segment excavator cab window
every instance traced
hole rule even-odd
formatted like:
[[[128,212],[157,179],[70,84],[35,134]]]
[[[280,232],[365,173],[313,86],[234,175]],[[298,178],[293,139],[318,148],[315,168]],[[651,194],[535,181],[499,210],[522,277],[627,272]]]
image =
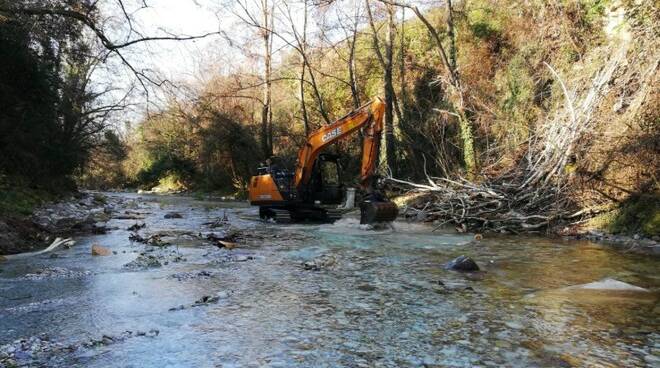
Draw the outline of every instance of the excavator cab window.
[[[339,156],[332,154],[322,154],[318,156],[315,164],[310,183],[310,193],[313,201],[319,201],[323,204],[338,204],[342,202],[344,193],[341,181],[341,168],[338,161]]]
[[[339,167],[337,161],[322,161],[321,168],[322,180],[324,185],[329,186],[337,186],[340,184],[339,173]]]

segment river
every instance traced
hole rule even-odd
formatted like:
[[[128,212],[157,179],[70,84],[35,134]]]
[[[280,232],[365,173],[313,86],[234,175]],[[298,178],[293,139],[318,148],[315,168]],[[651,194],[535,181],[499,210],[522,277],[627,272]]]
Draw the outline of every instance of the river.
[[[145,219],[111,219],[107,226],[118,228],[107,233],[76,238],[76,246],[29,258],[0,263],[0,345],[28,344],[31,340],[57,342],[56,348],[44,342],[34,351],[22,352],[11,362],[33,366],[140,367],[461,367],[599,366],[606,367],[660,366],[660,259],[620,251],[585,241],[566,241],[536,237],[490,236],[475,242],[472,234],[439,233],[422,224],[395,222],[392,228],[373,230],[360,227],[355,219],[344,219],[332,225],[302,224],[280,225],[259,221],[256,210],[241,203],[203,201],[181,196],[155,196],[131,194],[106,194],[119,203],[119,213],[132,213]],[[129,241],[128,226],[144,222],[147,226],[138,232],[143,236],[166,231],[168,245],[161,247]],[[463,253],[473,258],[484,271],[470,275],[443,269],[444,264]],[[237,230],[240,234],[234,249],[219,248],[204,239],[209,233],[223,234]],[[611,278],[647,290],[607,290],[622,284],[608,280],[591,288],[579,286]],[[126,267],[141,255],[159,260],[160,267]],[[90,248],[95,242],[115,252],[108,257],[91,256]],[[226,215],[228,221],[215,227],[209,223]],[[165,213],[179,212],[183,218],[164,219]],[[51,277],[44,269],[56,270]]]

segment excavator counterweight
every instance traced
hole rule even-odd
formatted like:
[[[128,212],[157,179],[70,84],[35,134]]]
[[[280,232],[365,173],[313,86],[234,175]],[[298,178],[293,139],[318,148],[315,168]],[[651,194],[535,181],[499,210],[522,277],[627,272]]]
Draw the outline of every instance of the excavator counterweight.
[[[338,156],[321,152],[328,146],[348,137],[362,129],[363,135],[362,158],[359,182],[362,196],[359,206],[361,213],[361,223],[388,222],[393,221],[399,213],[396,205],[388,200],[377,190],[375,173],[383,125],[384,103],[379,97],[355,110],[331,124],[324,126],[309,134],[305,143],[298,151],[296,166],[294,172],[280,168],[271,161],[259,168],[258,175],[252,177],[249,186],[249,200],[252,205],[259,206],[261,218],[272,218],[279,222],[299,221],[310,220],[331,222],[341,217],[342,213],[348,211],[351,207],[348,202],[342,207],[337,206],[344,202],[345,189],[342,183]]]

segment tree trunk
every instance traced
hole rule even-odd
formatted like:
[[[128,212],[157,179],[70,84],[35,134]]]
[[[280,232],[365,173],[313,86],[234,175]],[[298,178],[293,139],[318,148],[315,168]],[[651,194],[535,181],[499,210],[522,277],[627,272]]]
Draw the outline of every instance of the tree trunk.
[[[271,79],[272,67],[272,40],[270,27],[272,27],[271,21],[272,19],[272,12],[269,11],[268,0],[262,0],[262,12],[264,27],[262,31],[262,35],[264,46],[264,76],[263,99],[261,131],[261,139],[263,154],[267,158],[273,155],[272,146],[272,109],[271,105],[272,83]]]
[[[395,95],[393,85],[393,47],[395,27],[394,20],[394,7],[391,5],[387,5],[387,10],[388,14],[385,44],[384,86],[385,98],[384,133],[385,141],[383,147],[385,151],[384,153],[385,163],[391,170],[395,170],[395,161],[394,122],[394,117],[393,108]]]
[[[302,54],[300,58],[301,64],[301,70],[299,84],[299,92],[300,96],[301,112],[304,125],[305,132],[305,136],[308,136],[310,131],[309,121],[305,98],[305,91],[304,84],[305,86],[306,62],[304,56],[306,49],[306,44],[307,36],[306,38],[308,15],[308,7],[307,0],[304,0],[304,14],[302,36],[301,48]]]
[[[457,66],[456,53],[457,55],[456,46],[456,38],[454,25],[453,20],[453,13],[452,4],[451,0],[447,0],[446,4],[447,18],[447,25],[448,35],[450,43],[449,58],[449,62],[452,69],[457,73]]]
[[[402,15],[400,28],[401,30],[400,38],[399,61],[399,69],[401,104],[402,111],[405,112],[407,109],[407,99],[408,99],[406,86],[405,71],[405,57],[406,53],[405,36],[405,8],[402,8]],[[400,121],[400,126],[403,122]]]
[[[395,159],[394,128],[394,111],[400,120],[401,117],[392,83],[393,51],[393,42],[395,29],[394,20],[394,5],[387,3],[388,20],[385,44],[385,55],[381,52],[380,42],[370,6],[369,0],[365,0],[366,9],[370,27],[372,31],[372,40],[375,53],[384,73],[383,84],[384,93],[386,107],[385,108],[383,134],[385,142],[381,146],[381,162],[385,162],[388,167],[392,169],[396,169],[394,163]]]
[[[356,75],[355,56],[355,44],[357,36],[357,30],[354,30],[354,34],[352,39],[349,44],[349,56],[348,65],[349,79],[351,91],[353,106],[356,110],[360,105],[359,91],[357,85]]]

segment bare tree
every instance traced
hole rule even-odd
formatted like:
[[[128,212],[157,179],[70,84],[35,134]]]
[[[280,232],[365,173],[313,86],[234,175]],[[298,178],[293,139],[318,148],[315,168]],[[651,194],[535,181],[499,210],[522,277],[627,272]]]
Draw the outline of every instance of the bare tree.
[[[283,33],[278,33],[276,34],[279,38],[298,52],[304,64],[306,64],[306,68],[309,79],[308,83],[311,87],[318,104],[318,110],[326,124],[330,124],[331,120],[326,110],[324,101],[319,88],[315,74],[315,69],[311,66],[310,57],[307,51],[306,25],[307,23],[305,20],[305,29],[302,35],[298,29],[297,29],[292,10],[289,4],[286,0],[283,0],[282,3],[284,7],[283,12],[290,27],[291,32],[291,36],[293,36],[293,41],[290,41],[283,36]],[[307,2],[305,2],[305,19],[307,16]]]
[[[310,131],[309,119],[305,99],[305,82],[306,68],[307,64],[304,57],[301,56],[307,52],[307,34],[308,12],[308,0],[303,0],[304,4],[303,15],[303,23],[301,49],[302,52],[300,58],[301,68],[299,86],[299,96],[301,108],[301,112],[305,130],[305,135],[308,136]]]
[[[264,66],[263,64],[262,104],[260,136],[262,151],[265,157],[271,157],[274,150],[272,144],[273,140],[272,134],[273,130],[272,121],[272,65],[274,22],[275,0],[258,0],[256,12],[259,14],[254,14],[247,1],[235,1],[241,10],[241,13],[235,13],[244,23],[252,27],[256,28],[262,41]]]
[[[338,22],[343,32],[348,51],[348,56],[343,60],[347,63],[348,77],[348,83],[351,90],[352,103],[354,108],[358,108],[360,105],[360,96],[357,78],[356,61],[356,46],[359,33],[360,20],[362,17],[360,3],[359,1],[355,1],[352,5],[352,14],[343,13],[341,5],[338,8]],[[337,51],[337,54],[341,57],[342,53]]]

